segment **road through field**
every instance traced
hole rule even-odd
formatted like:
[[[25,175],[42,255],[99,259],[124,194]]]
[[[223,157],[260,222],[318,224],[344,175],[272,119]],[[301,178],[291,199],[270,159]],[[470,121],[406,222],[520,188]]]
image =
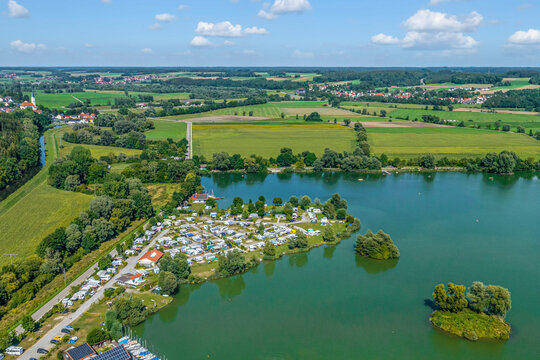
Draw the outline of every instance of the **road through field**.
[[[192,132],[192,122],[187,122],[187,130],[186,134],[188,143],[188,159],[192,159],[193,157],[193,151]]]

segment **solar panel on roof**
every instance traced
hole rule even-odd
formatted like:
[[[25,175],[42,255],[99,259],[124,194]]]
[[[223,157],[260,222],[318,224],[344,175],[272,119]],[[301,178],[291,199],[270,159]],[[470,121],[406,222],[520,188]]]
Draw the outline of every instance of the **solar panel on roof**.
[[[78,360],[83,359],[93,354],[95,354],[95,351],[86,343],[72,349],[67,352],[70,357],[74,360]]]
[[[132,359],[131,355],[130,355],[124,347],[125,346],[119,346],[117,347],[112,349],[101,354],[94,358],[92,359],[95,360],[128,360]]]

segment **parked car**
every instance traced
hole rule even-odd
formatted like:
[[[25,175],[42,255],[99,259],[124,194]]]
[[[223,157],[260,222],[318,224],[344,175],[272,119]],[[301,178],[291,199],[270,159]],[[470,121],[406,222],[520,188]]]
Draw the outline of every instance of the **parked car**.
[[[60,342],[57,340],[54,339],[50,340],[51,345],[52,344],[56,344]]]
[[[75,329],[71,326],[69,325],[64,328],[71,330],[72,331]]]
[[[71,330],[67,328],[63,328],[62,330],[61,328],[61,332],[67,334],[68,334],[72,331]]]
[[[62,340],[62,336],[57,335],[57,337],[56,335],[53,339],[57,341],[61,341]]]
[[[38,348],[37,351],[37,353],[42,354],[47,354],[48,352],[46,349],[42,348]]]

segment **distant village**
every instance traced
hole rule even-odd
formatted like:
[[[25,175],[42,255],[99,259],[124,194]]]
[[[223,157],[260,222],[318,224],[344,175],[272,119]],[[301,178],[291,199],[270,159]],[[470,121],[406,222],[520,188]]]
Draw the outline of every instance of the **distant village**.
[[[19,103],[15,102],[10,96],[0,97],[0,112],[4,112],[9,113],[18,109],[23,110],[29,109],[39,114],[43,113],[42,109],[38,109],[34,95],[32,94],[30,102],[26,101]],[[51,115],[54,121],[64,123],[70,124],[83,123],[93,123],[97,116],[96,114],[92,113],[79,113],[81,114],[71,115],[59,114],[55,116]]]
[[[333,95],[340,97],[344,97],[353,100],[358,100],[358,99],[366,96],[381,97],[397,99],[409,99],[415,95],[409,91],[403,91],[396,87],[390,87],[388,92],[382,92],[379,90],[370,90],[365,92],[361,91],[348,90],[342,89],[340,84],[324,84],[322,85],[314,85],[309,88],[310,91],[317,90],[325,92],[329,92]],[[449,100],[453,103],[458,104],[483,104],[491,95],[477,95],[469,97],[449,97],[447,98],[439,97],[439,100]],[[487,88],[456,88],[447,88],[450,93],[458,90],[475,91],[487,91],[491,89]],[[301,89],[297,92],[300,94],[305,93],[305,89]],[[428,90],[424,89],[424,95]]]

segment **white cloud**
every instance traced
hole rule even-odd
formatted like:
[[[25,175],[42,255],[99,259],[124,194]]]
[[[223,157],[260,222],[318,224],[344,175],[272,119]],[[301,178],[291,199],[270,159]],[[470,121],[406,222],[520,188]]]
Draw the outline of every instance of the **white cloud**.
[[[460,2],[465,0],[430,0],[430,5],[435,6],[439,5],[443,3],[450,2]]]
[[[162,25],[158,23],[155,23],[148,26],[149,31],[150,30],[155,31],[160,30],[162,29]]]
[[[235,46],[236,44],[236,43],[232,41],[226,40],[223,45],[226,46]]]
[[[201,35],[208,36],[233,37],[240,37],[243,35],[242,26],[240,25],[232,25],[232,23],[228,21],[217,23],[199,22],[195,31],[197,33]]]
[[[540,45],[540,30],[534,29],[530,29],[526,31],[518,31],[511,35],[508,39],[508,43],[515,45]]]
[[[24,7],[13,0],[9,0],[8,4],[9,14],[10,17],[23,18],[31,16],[29,10]]]
[[[398,38],[380,33],[381,34],[373,35],[371,39],[372,43],[382,45],[392,45],[400,43],[400,41]]]
[[[189,7],[191,6],[182,4],[180,5],[176,8],[180,11],[187,10],[191,8]]]
[[[161,13],[163,14],[159,14],[155,15],[155,19],[162,22],[171,22],[175,20],[176,18],[176,16],[168,13]]]
[[[398,45],[403,48],[408,49],[441,51],[449,53],[456,52],[472,52],[478,47],[479,43],[472,36],[463,34],[466,33],[475,32],[479,26],[483,24],[483,16],[476,11],[464,16],[459,16],[428,10],[420,10],[405,21],[402,25],[407,31],[403,39],[382,33],[375,35],[370,39],[372,43],[378,45]]]
[[[107,4],[111,4],[112,2],[112,0],[101,0],[102,3]]]
[[[190,45],[194,47],[209,47],[214,45],[210,40],[202,36],[196,36],[191,40]]]
[[[253,50],[246,49],[242,51],[242,54],[247,55],[258,55],[258,53],[254,50]]]
[[[303,52],[299,50],[295,50],[292,55],[293,57],[298,58],[310,58],[314,57],[314,53],[312,52]]]
[[[454,15],[428,10],[419,10],[418,12],[404,22],[404,27],[410,31],[419,31],[430,32],[434,31],[461,32],[467,32],[476,31],[476,28],[482,23],[483,19],[482,15],[474,11],[468,15],[464,16],[460,18]]]
[[[18,52],[23,53],[32,53],[46,50],[47,49],[46,45],[42,44],[28,43],[24,43],[23,41],[19,40],[15,40],[10,43],[11,49]]]
[[[145,48],[141,49],[141,52],[145,54],[149,54],[153,52],[154,51],[150,48]]]
[[[93,44],[89,43],[85,43],[85,48],[92,48],[95,46]]]
[[[228,21],[217,23],[199,22],[195,31],[198,34],[205,36],[228,37],[241,37],[247,35],[259,35],[268,34],[267,30],[263,28],[253,27],[247,28],[243,30],[242,26],[238,24],[234,25]]]
[[[460,32],[439,32],[435,33],[423,32],[416,32],[408,32],[405,37],[401,42],[401,46],[406,49],[429,50],[471,50],[476,48],[479,44],[475,39]]]
[[[255,26],[253,27],[247,28],[244,30],[244,34],[249,35],[264,35],[268,34],[268,32],[267,30],[263,28],[259,28]]]
[[[271,7],[270,7],[268,11],[264,10],[265,9],[259,11],[258,16],[265,19],[270,20],[275,19],[281,15],[289,13],[302,13],[311,10],[311,5],[309,0],[275,0]]]

